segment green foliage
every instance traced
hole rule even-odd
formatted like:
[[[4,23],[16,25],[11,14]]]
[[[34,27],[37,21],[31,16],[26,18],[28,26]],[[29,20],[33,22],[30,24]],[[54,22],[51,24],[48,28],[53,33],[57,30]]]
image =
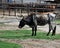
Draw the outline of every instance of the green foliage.
[[[13,43],[9,43],[0,41],[0,48],[23,48],[21,46]]]
[[[60,39],[60,34],[56,34],[55,36],[51,36],[51,34],[48,36],[46,36],[47,33],[46,32],[38,31],[36,36],[31,36],[32,32],[31,30],[2,30],[4,31],[0,31],[0,38],[4,38],[17,39],[31,39],[29,38],[34,39]]]

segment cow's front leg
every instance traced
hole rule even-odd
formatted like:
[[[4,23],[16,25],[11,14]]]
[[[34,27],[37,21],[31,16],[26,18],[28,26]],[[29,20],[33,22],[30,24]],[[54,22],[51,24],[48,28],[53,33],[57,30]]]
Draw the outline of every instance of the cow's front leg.
[[[34,36],[34,27],[32,27],[32,36]]]
[[[33,29],[35,29],[35,35],[36,37],[37,26]]]

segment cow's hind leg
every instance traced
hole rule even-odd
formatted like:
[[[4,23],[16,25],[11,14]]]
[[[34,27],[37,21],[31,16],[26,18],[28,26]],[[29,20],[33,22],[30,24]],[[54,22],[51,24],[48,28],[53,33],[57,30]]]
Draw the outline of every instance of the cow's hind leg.
[[[52,33],[52,36],[55,35],[56,31],[56,26],[55,26]]]
[[[47,36],[50,34],[51,29],[49,29],[49,33],[48,31]]]
[[[49,32],[47,33],[47,37],[49,35],[52,29],[52,27],[50,23],[49,25]]]
[[[36,35],[37,27],[35,27],[35,37]]]

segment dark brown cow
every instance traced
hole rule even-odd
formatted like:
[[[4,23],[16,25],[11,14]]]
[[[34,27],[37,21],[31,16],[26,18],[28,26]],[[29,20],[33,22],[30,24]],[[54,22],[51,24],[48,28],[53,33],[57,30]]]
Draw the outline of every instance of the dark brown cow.
[[[49,32],[47,33],[47,37],[51,31],[52,29],[52,35],[55,35],[56,28],[56,24],[53,28],[52,21],[54,21],[55,17],[51,16],[48,14],[47,13],[47,17],[43,16],[36,17],[38,16],[34,13],[31,14],[26,17],[21,19],[23,20],[20,21],[20,22],[18,27],[21,28],[25,26],[23,25],[27,25],[31,27],[32,29],[32,36],[36,36],[37,26],[37,25],[42,26],[46,25],[47,23],[49,26]]]

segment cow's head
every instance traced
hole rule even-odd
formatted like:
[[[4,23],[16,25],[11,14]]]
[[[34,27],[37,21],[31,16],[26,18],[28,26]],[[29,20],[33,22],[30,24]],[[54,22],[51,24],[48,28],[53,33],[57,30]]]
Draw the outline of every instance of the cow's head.
[[[24,27],[25,23],[24,19],[22,19],[19,23],[18,28],[20,28]]]

